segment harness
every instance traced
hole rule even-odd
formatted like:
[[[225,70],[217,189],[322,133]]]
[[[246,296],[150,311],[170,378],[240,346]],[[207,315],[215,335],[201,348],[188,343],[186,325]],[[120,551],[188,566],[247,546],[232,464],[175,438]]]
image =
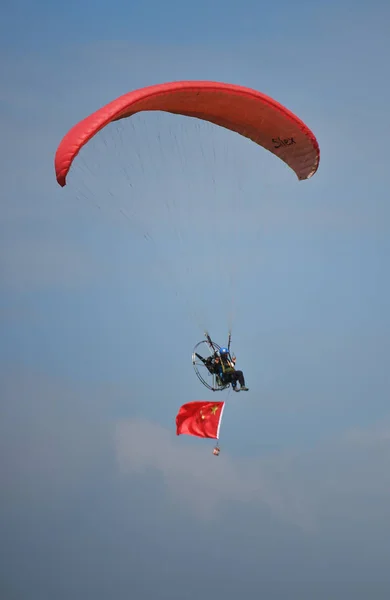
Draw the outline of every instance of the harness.
[[[225,375],[235,372],[235,368],[230,365],[227,361],[231,360],[230,354],[228,355],[224,355],[220,356],[221,360],[221,372],[222,376]]]

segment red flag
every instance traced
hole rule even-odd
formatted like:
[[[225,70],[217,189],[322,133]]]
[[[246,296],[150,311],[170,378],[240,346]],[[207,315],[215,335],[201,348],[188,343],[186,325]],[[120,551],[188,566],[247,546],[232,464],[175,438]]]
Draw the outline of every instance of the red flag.
[[[221,420],[225,402],[194,401],[181,406],[176,417],[177,435],[184,434],[207,438],[213,438],[218,439]]]

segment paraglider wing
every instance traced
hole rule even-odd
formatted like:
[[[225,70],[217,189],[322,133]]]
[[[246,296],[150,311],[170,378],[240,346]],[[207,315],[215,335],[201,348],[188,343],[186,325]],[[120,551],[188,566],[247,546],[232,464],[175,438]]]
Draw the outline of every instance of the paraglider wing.
[[[228,129],[252,140],[277,156],[294,170],[299,180],[309,179],[318,169],[320,154],[318,143],[313,133],[300,119],[286,108],[271,98],[255,90],[231,84],[205,81],[182,81],[156,85],[132,91],[114,100],[75,125],[65,136],[58,147],[55,158],[55,166],[57,181],[61,186],[65,186],[67,175],[74,159],[84,145],[103,128],[111,122],[130,117],[140,111],[163,111],[204,120]]]

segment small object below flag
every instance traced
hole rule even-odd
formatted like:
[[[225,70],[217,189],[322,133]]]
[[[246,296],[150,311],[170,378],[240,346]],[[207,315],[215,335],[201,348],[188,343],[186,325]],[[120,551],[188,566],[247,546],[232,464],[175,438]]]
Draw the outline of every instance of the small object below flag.
[[[181,406],[176,418],[177,435],[184,434],[205,438],[211,438],[218,439],[221,420],[225,402],[193,401]]]

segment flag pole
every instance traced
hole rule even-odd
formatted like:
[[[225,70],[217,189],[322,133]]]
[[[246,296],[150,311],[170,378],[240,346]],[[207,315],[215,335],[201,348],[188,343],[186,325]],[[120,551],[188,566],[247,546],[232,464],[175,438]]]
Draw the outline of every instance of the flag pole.
[[[221,410],[221,412],[218,424],[217,433],[217,438],[216,436],[217,441],[216,445],[213,450],[213,455],[218,456],[220,452],[219,443],[219,435],[222,418],[225,406],[225,402],[224,400]]]

